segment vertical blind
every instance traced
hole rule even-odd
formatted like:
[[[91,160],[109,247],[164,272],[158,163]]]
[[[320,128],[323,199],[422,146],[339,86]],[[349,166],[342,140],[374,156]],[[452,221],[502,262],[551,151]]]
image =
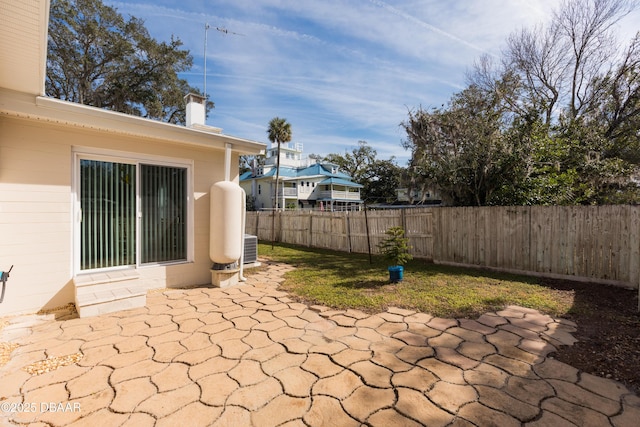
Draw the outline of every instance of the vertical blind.
[[[144,263],[183,260],[187,259],[186,244],[186,224],[185,220],[187,211],[186,202],[186,169],[142,164],[141,169],[141,208],[142,212],[141,225],[141,262]]]
[[[135,226],[136,186],[135,182],[136,165],[87,160],[81,160],[81,208],[82,212],[81,229],[81,269],[93,269],[136,264],[136,231]]]
[[[80,201],[82,213],[81,226],[81,269],[84,270],[133,265],[137,264],[136,247],[140,247],[140,263],[148,263],[187,260],[186,220],[187,212],[187,169],[143,164],[139,165],[140,227],[139,246],[136,241],[136,233],[137,165],[84,159],[80,163]]]

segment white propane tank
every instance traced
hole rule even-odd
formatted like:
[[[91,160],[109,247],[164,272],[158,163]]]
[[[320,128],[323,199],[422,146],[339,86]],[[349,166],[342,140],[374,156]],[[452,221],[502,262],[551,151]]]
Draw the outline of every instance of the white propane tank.
[[[237,184],[230,181],[220,181],[213,185],[210,190],[210,258],[212,262],[219,264],[229,264],[237,261],[242,256],[242,244],[241,240],[242,232],[242,217],[243,189]]]

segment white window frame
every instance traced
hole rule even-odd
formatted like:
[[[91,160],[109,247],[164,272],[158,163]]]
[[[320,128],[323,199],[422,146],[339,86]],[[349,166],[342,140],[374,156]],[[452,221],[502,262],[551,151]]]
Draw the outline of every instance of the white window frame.
[[[194,191],[193,187],[194,167],[194,159],[179,159],[161,156],[139,153],[81,147],[72,147],[73,162],[72,173],[73,223],[73,269],[74,275],[87,274],[98,272],[155,267],[179,264],[193,263],[195,258],[194,251]],[[96,269],[81,270],[81,233],[80,172],[80,160],[92,160],[136,165],[136,261],[135,265],[120,266]],[[142,218],[140,192],[140,164],[181,168],[187,169],[187,225],[186,229],[187,249],[186,260],[146,263],[141,263],[141,222]]]

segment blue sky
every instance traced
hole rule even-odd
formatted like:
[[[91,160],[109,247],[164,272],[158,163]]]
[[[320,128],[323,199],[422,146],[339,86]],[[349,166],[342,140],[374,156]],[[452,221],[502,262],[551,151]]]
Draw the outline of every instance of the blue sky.
[[[266,131],[269,122],[274,116],[284,117],[292,124],[293,142],[303,143],[305,154],[343,153],[357,146],[358,140],[365,140],[377,151],[379,160],[395,156],[399,165],[404,166],[410,155],[400,145],[405,136],[400,126],[410,108],[440,106],[465,86],[465,74],[481,54],[499,56],[507,36],[515,30],[545,22],[559,0],[183,0],[136,0],[120,1],[104,0],[105,4],[116,7],[121,14],[141,18],[154,38],[168,41],[173,34],[180,39],[195,58],[191,72],[181,74],[191,85],[203,88],[205,23],[209,23],[207,50],[207,92],[216,105],[206,124],[223,128],[226,134],[268,143]],[[634,12],[620,24],[625,45],[638,26],[640,14]],[[215,30],[216,26],[227,29],[227,34]]]

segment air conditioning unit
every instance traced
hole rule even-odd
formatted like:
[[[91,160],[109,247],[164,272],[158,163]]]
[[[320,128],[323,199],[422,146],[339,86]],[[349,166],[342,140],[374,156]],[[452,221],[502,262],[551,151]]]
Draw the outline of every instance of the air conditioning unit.
[[[252,264],[257,262],[258,248],[258,243],[257,236],[245,234],[244,237],[244,264]]]

